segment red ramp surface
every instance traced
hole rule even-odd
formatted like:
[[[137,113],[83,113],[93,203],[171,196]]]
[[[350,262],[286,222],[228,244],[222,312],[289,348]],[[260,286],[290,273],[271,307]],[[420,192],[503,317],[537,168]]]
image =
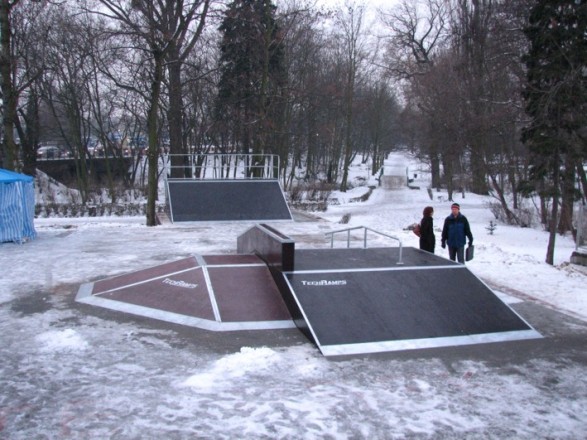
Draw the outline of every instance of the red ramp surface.
[[[76,301],[128,313],[210,330],[221,331],[285,328],[295,328],[290,315],[266,265],[255,255],[197,256],[83,285],[79,289]]]

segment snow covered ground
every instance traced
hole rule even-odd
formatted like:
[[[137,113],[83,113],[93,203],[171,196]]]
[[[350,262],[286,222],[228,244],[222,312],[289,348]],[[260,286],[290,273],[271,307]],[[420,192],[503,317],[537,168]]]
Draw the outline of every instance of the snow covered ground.
[[[587,405],[587,290],[585,269],[568,264],[575,245],[570,237],[557,237],[556,266],[544,264],[548,235],[542,230],[498,224],[492,236],[486,228],[494,218],[487,206],[488,199],[468,194],[454,197],[471,223],[477,254],[467,266],[541,333],[545,339],[353,357],[336,360],[327,359],[296,330],[218,334],[144,319],[73,302],[80,284],[198,254],[235,253],[237,236],[253,223],[168,224],[153,228],[144,227],[144,218],[128,217],[80,218],[49,218],[35,220],[39,238],[23,245],[0,244],[0,390],[0,438],[175,439],[199,438],[294,439],[495,439],[578,439],[587,432],[584,410]],[[335,194],[341,204],[329,208],[317,222],[270,222],[274,228],[295,239],[297,247],[329,247],[324,233],[354,226],[366,226],[402,239],[404,246],[417,246],[417,237],[405,228],[420,219],[423,207],[434,206],[438,241],[443,218],[450,213],[450,202],[436,192],[432,201],[424,189],[375,190],[367,202],[352,202],[365,188],[357,188],[347,194]],[[368,239],[373,246],[395,245],[387,239],[376,235]],[[342,217],[350,214],[349,224],[339,224]],[[437,246],[436,254],[445,256],[446,251]]]

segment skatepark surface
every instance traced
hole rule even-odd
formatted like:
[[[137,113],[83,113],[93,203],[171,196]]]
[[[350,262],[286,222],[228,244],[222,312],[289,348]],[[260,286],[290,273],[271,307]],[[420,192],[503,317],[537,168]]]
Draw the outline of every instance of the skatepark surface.
[[[214,332],[75,302],[79,285],[188,258],[195,253],[231,255],[236,235],[250,225],[167,225],[152,230],[122,219],[99,225],[78,225],[72,220],[40,222],[40,239],[20,247],[1,247],[2,257],[20,261],[11,277],[1,280],[0,330],[2,334],[0,374],[0,438],[175,439],[200,438],[229,439],[317,438],[422,439],[577,439],[587,432],[584,410],[587,405],[587,323],[502,285],[497,290],[501,298],[544,337],[537,339],[327,358],[296,328]],[[341,226],[318,222],[275,223],[276,228],[288,232],[302,248],[325,248],[324,232]]]

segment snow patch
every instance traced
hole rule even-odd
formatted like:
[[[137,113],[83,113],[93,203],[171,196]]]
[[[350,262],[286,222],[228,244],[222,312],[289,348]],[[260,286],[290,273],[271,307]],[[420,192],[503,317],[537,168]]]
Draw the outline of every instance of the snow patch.
[[[61,352],[85,350],[90,346],[77,332],[72,329],[67,329],[60,331],[50,331],[37,335],[35,339],[40,344],[42,352]]]

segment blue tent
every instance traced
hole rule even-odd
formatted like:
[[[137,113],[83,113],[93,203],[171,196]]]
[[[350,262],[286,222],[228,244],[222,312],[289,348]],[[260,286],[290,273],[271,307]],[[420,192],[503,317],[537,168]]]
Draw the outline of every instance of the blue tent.
[[[33,177],[0,168],[0,243],[7,242],[13,242],[22,243],[28,239],[31,240],[36,238],[37,234],[34,227],[34,221],[35,199]]]

